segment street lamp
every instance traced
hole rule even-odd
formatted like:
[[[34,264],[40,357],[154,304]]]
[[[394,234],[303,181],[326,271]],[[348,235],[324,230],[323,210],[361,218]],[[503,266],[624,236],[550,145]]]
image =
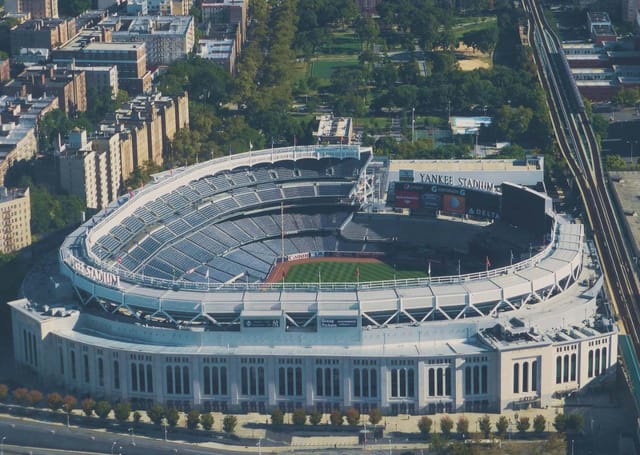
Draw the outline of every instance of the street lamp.
[[[70,428],[70,415],[68,412],[66,415],[67,419],[66,418],[67,422],[67,428]]]
[[[114,455],[114,449],[117,444],[117,441],[115,441],[112,443],[111,450],[111,455]]]
[[[136,445],[135,441],[134,432],[133,426],[132,428],[131,426],[128,430],[131,436],[131,445],[134,446]]]
[[[259,440],[257,444],[259,451],[259,455],[262,455],[262,449],[261,444],[262,438],[259,438]]]
[[[0,440],[0,455],[4,455],[4,441],[7,439],[6,436],[3,436]]]
[[[164,440],[167,441],[167,428],[168,424],[166,419],[163,418],[162,423],[164,427]]]
[[[390,436],[386,439],[388,439],[388,443],[389,455],[392,455],[392,447],[391,442],[392,438]]]

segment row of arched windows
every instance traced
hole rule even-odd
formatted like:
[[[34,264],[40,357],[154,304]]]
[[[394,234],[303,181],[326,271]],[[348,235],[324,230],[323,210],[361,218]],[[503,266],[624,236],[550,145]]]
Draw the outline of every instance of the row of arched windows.
[[[324,368],[316,368],[316,396],[336,397],[340,397],[340,370],[337,368],[331,368],[328,367]]]
[[[265,396],[265,369],[261,366],[248,366],[250,367],[243,366],[241,369],[241,395],[261,396]]]
[[[569,356],[569,354],[561,355],[556,357],[556,384],[566,383],[570,381],[577,381],[577,355],[578,354],[574,353]]]
[[[152,366],[151,364],[135,363],[131,363],[130,367],[131,369],[131,386],[133,392],[142,392],[153,393],[153,379]]]
[[[415,396],[415,371],[411,368],[394,368],[390,370],[391,376],[391,397],[399,397],[403,398]]]
[[[513,364],[513,393],[538,392],[538,363],[535,359],[534,361],[517,362]]]
[[[598,376],[604,373],[608,364],[607,355],[607,348],[603,347],[602,349],[589,350],[588,355],[588,378],[591,378],[595,376]]]
[[[377,369],[355,368],[353,372],[353,395],[356,397],[377,397]]]
[[[488,390],[488,369],[487,365],[477,365],[473,366],[465,366],[465,377],[464,381],[465,387],[465,395],[473,395],[486,394]]]
[[[280,367],[278,376],[279,380],[279,395],[284,396],[302,396],[302,367]]]
[[[167,394],[184,395],[190,395],[190,390],[189,370],[188,366],[172,366],[170,365],[166,367],[166,380]]]
[[[216,366],[204,366],[203,372],[204,378],[204,395],[227,395],[227,369],[224,365],[220,367]]]

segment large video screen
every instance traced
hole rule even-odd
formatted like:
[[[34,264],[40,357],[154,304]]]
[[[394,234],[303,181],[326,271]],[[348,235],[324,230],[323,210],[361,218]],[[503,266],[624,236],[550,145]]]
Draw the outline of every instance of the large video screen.
[[[496,219],[500,217],[500,194],[492,192],[476,190],[459,187],[424,183],[394,182],[388,195],[388,201],[396,208],[411,208],[413,214],[422,215],[435,215],[437,211],[446,214],[462,216],[466,215],[473,218],[484,219]]]

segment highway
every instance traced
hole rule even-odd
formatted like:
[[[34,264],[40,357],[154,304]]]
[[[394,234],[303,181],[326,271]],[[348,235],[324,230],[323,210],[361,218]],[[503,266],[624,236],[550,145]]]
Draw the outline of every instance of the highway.
[[[637,306],[637,298],[640,293],[616,209],[610,196],[597,141],[563,53],[560,41],[548,24],[541,7],[535,0],[521,0],[528,19],[528,36],[536,63],[539,79],[545,91],[552,124],[560,151],[568,164],[582,198],[587,221],[592,231],[609,296],[626,333],[631,337],[636,355],[640,352],[640,311]]]

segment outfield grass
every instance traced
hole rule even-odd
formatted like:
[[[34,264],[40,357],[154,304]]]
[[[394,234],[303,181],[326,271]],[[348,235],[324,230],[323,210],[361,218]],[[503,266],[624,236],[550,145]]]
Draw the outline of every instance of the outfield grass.
[[[286,282],[294,283],[299,282],[313,283],[321,280],[321,282],[357,282],[356,271],[359,267],[360,274],[359,281],[363,282],[367,281],[394,280],[394,267],[383,263],[355,262],[338,262],[320,261],[318,262],[310,262],[293,265],[289,270],[285,278]],[[425,271],[417,270],[397,270],[395,273],[395,279],[402,279],[426,277],[427,275]]]

